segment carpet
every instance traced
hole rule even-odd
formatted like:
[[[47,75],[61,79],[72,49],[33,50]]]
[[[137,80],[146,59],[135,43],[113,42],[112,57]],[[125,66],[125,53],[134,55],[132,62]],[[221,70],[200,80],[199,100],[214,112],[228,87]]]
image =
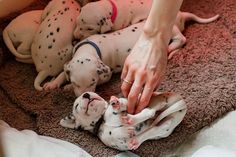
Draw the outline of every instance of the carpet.
[[[182,11],[188,11],[196,14],[202,17],[209,17],[220,13],[220,19],[210,24],[203,24],[189,23],[184,33],[187,39],[187,43],[168,63],[166,76],[158,90],[163,91],[170,91],[180,93],[184,98],[188,107],[188,111],[183,121],[169,137],[159,140],[145,142],[134,152],[143,157],[162,156],[165,152],[178,146],[203,127],[207,126],[228,112],[236,109],[236,24],[236,11],[234,8],[236,0],[226,0],[222,1],[216,0],[201,0],[197,1],[191,0],[185,0],[182,6]],[[118,151],[108,148],[100,142],[98,138],[85,131],[79,131],[62,128],[59,124],[59,120],[72,111],[72,106],[75,96],[71,93],[66,93],[59,89],[53,91],[43,92],[34,91],[33,82],[37,74],[33,65],[16,62],[5,46],[1,36],[0,41],[0,103],[0,119],[2,119],[12,126],[21,129],[31,129],[42,135],[50,136],[68,141],[78,145],[92,155],[96,157],[107,156],[114,156]],[[112,95],[120,95],[120,85],[119,74],[113,76],[111,81],[97,88],[97,92],[107,99]],[[0,23],[0,34],[9,21],[9,18]]]

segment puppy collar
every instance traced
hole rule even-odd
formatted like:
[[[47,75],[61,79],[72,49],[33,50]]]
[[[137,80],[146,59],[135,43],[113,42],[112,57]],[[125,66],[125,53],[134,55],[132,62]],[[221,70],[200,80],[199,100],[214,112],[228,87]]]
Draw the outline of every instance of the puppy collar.
[[[77,49],[86,44],[89,44],[94,47],[97,53],[97,54],[102,61],[102,57],[101,52],[98,46],[93,42],[89,40],[85,40],[87,41],[81,42],[77,45],[75,46],[74,51],[75,53],[77,50]]]
[[[111,19],[112,23],[114,23],[117,16],[117,8],[115,3],[111,0],[108,1],[111,3],[112,7],[112,14]]]

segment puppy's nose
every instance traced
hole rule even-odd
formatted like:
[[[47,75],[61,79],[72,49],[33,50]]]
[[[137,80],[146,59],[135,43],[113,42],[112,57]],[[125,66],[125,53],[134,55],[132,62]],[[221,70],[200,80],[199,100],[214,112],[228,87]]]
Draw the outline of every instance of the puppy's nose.
[[[84,93],[82,97],[85,98],[90,99],[90,94],[88,93]]]

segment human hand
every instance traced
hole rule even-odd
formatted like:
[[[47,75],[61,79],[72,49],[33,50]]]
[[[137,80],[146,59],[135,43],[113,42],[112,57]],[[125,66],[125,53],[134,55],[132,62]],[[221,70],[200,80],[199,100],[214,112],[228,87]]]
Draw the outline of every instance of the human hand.
[[[149,102],[154,90],[158,87],[165,73],[167,64],[167,46],[168,44],[165,39],[163,34],[158,34],[154,36],[149,36],[144,33],[142,33],[131,52],[125,61],[123,70],[121,76],[122,83],[121,88],[123,95],[128,98],[128,113],[133,114],[139,112],[147,106]]]

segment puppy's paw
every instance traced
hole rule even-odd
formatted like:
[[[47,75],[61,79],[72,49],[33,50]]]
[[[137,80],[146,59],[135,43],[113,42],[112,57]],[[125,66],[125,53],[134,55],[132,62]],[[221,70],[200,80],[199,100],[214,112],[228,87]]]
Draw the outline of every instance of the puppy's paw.
[[[127,129],[128,137],[131,138],[135,136],[135,131],[134,127],[128,127]]]
[[[120,105],[119,99],[117,97],[113,96],[111,96],[110,101],[109,101],[112,106],[113,110],[119,111],[121,106]]]
[[[43,85],[43,90],[50,90],[55,89],[60,87],[60,86],[57,82],[53,81],[49,82],[48,82]]]
[[[139,146],[140,145],[137,139],[135,138],[133,138],[128,141],[128,146],[129,150],[136,150]]]
[[[121,121],[123,125],[133,125],[134,123],[133,119],[127,115],[122,115],[121,117]]]

